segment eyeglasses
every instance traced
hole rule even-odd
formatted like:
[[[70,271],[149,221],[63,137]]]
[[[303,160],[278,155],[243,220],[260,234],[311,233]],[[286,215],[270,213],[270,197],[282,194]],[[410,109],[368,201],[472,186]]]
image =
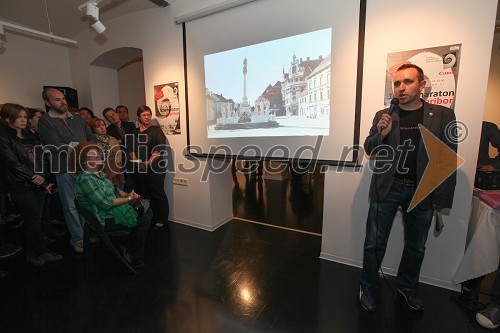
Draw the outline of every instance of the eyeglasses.
[[[146,118],[151,117],[153,116],[149,113],[144,113],[139,116],[142,118]]]

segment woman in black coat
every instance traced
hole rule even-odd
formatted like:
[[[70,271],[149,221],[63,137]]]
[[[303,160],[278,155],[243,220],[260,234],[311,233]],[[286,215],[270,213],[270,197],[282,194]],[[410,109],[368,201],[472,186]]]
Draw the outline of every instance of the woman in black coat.
[[[166,138],[161,128],[152,124],[152,111],[147,105],[141,105],[137,111],[137,115],[140,125],[135,131],[133,143],[127,147],[129,153],[130,161],[136,164],[134,175],[135,190],[141,197],[150,199],[153,214],[152,223],[155,228],[160,228],[168,222],[169,210],[169,203],[164,188],[167,169],[166,148],[167,150]]]
[[[10,195],[13,202],[19,210],[25,224],[27,240],[26,249],[26,260],[37,267],[43,265],[48,261],[54,261],[62,259],[61,255],[48,251],[46,242],[42,232],[42,217],[44,213],[46,195],[51,192],[52,185],[46,181],[49,174],[48,164],[44,163],[42,147],[33,134],[26,129],[27,123],[27,113],[24,107],[17,104],[8,103],[3,105],[1,112],[8,125],[0,136],[0,147],[2,184]]]

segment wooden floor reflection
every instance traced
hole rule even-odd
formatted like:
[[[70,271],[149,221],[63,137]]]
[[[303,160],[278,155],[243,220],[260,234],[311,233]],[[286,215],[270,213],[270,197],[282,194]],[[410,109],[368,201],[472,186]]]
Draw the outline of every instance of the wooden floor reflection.
[[[233,182],[233,210],[235,218],[239,218],[296,230],[301,230],[321,235],[323,216],[324,175],[319,167],[312,172],[306,172],[302,174],[297,174],[286,172],[287,178],[280,180],[267,179],[265,171],[262,176],[256,172],[250,174],[238,171],[232,172]]]

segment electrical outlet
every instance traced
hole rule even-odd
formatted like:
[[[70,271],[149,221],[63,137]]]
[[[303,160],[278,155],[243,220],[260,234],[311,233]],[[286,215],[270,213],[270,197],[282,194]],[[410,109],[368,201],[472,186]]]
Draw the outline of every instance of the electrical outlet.
[[[187,180],[188,179],[175,177],[173,179],[173,184],[182,185],[182,186],[186,186],[188,185]]]

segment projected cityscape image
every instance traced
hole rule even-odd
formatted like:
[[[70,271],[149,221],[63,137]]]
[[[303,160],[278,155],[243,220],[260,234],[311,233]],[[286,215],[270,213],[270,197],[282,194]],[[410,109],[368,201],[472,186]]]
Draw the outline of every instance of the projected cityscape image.
[[[207,128],[208,138],[287,136],[328,136],[330,123],[330,96],[331,60],[331,28],[316,31],[204,56],[206,97]]]

